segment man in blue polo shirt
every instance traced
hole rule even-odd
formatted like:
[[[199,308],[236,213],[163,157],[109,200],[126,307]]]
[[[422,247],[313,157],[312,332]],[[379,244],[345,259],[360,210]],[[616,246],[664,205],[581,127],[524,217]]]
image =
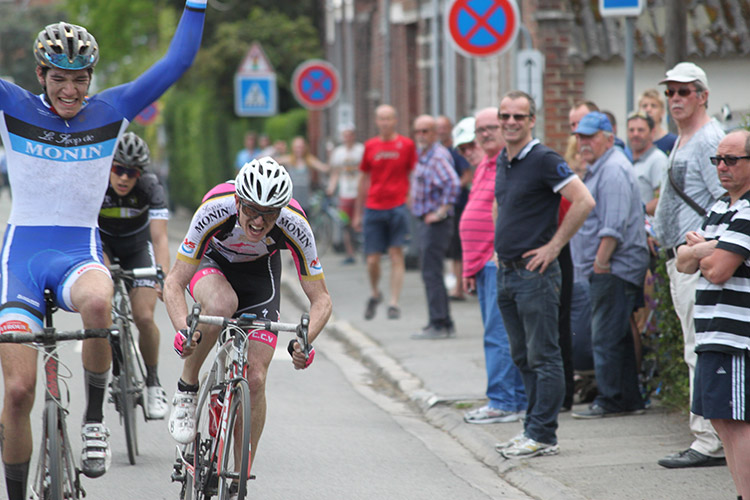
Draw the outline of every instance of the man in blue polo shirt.
[[[498,273],[498,303],[508,335],[513,361],[520,368],[528,400],[528,407],[523,431],[509,441],[495,447],[507,459],[559,454],[556,433],[558,416],[564,397],[564,378],[562,360],[558,339],[558,315],[560,300],[561,273],[557,258],[562,248],[581,226],[595,203],[582,181],[575,175],[561,156],[532,137],[535,120],[535,104],[532,97],[522,91],[510,91],[501,101],[498,115],[506,145],[498,158],[495,192],[498,209],[496,225],[495,246],[500,266]],[[558,214],[562,194],[572,205],[558,227]]]
[[[644,211],[632,164],[621,150],[614,145],[614,133],[608,117],[600,112],[591,112],[582,118],[575,131],[581,156],[587,165],[583,180],[596,202],[596,207],[589,214],[583,226],[571,240],[571,249],[577,278],[589,281],[592,311],[592,346],[598,395],[588,408],[573,413],[573,418],[588,419],[643,412],[644,404],[639,391],[634,347],[630,324],[630,316],[635,307],[637,295],[643,284],[649,261],[649,254],[644,226]]]

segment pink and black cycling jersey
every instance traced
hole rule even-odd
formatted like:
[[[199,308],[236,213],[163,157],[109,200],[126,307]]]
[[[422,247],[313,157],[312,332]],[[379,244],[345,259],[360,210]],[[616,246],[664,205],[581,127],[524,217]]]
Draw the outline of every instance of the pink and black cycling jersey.
[[[323,271],[317,252],[314,236],[304,212],[294,198],[289,205],[283,208],[274,226],[261,242],[252,242],[247,238],[242,227],[238,224],[234,185],[228,182],[216,186],[205,196],[202,204],[195,213],[186,236],[179,248],[177,258],[187,263],[198,265],[203,255],[210,249],[218,253],[229,262],[233,264],[256,261],[283,249],[289,250],[293,257],[300,280],[310,281],[324,279]]]

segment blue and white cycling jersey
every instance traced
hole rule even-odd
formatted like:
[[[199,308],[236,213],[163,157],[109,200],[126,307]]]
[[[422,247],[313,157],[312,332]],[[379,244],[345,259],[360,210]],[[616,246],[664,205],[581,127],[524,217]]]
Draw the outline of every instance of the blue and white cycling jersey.
[[[0,260],[0,314],[5,321],[11,309],[23,309],[41,319],[44,306],[42,298],[45,286],[56,290],[69,289],[77,275],[69,272],[86,262],[101,263],[101,244],[92,234],[96,229],[100,208],[109,183],[109,175],[116,143],[136,115],[165,92],[191,65],[200,46],[206,5],[205,0],[189,0],[166,55],[134,81],[104,91],[88,98],[79,113],[71,119],[63,119],[52,110],[42,95],[35,95],[9,82],[0,80],[0,132],[6,151],[9,178],[13,194],[12,207]],[[65,268],[49,270],[49,261],[35,257],[55,250],[54,242],[47,238],[35,237],[34,228],[39,236],[57,232],[55,225],[61,228],[66,238],[79,233],[77,259],[60,261]],[[76,242],[67,240],[57,251],[70,253]],[[60,306],[71,309],[72,305],[59,295]],[[56,276],[67,283],[55,282],[43,276]],[[82,228],[83,232],[65,232],[64,228]],[[12,283],[25,283],[24,291],[15,288]],[[34,226],[21,232],[13,229]]]

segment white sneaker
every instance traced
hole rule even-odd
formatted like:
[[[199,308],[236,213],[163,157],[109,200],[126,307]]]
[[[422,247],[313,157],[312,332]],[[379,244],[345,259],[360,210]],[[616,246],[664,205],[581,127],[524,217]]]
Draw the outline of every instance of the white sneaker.
[[[516,435],[508,441],[495,444],[495,448],[498,453],[505,449],[510,448],[527,439],[523,430]]]
[[[465,413],[464,418],[465,422],[475,424],[506,423],[522,420],[525,415],[525,412],[517,412],[502,410],[490,407],[489,404]]]
[[[559,445],[555,444],[547,444],[538,442],[530,438],[525,438],[523,441],[519,442],[512,446],[498,451],[504,458],[528,458],[538,456],[542,456],[557,455],[559,452]]]
[[[111,462],[111,452],[108,445],[109,429],[102,423],[84,423],[81,430],[82,444],[81,467],[82,471],[87,477],[94,478],[102,476],[107,470]]]
[[[147,388],[147,397],[146,412],[149,419],[163,419],[166,415],[169,409],[167,395],[161,386],[152,386]]]
[[[196,430],[195,416],[197,404],[197,393],[178,391],[175,392],[172,403],[173,405],[168,424],[170,435],[178,442],[184,444],[188,444],[195,438]]]

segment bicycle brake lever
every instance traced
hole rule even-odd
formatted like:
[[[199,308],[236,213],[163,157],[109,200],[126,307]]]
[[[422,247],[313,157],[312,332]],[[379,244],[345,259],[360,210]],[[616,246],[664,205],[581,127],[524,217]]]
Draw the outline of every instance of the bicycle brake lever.
[[[192,343],[192,338],[198,325],[198,321],[201,310],[201,306],[200,303],[194,303],[192,307],[191,313],[187,316],[186,321],[188,325],[188,331],[187,337],[183,349],[189,347]]]
[[[308,313],[303,313],[301,318],[300,323],[297,328],[296,333],[297,339],[303,351],[306,360],[309,359],[310,351],[310,345],[308,341],[308,330],[310,318]]]

